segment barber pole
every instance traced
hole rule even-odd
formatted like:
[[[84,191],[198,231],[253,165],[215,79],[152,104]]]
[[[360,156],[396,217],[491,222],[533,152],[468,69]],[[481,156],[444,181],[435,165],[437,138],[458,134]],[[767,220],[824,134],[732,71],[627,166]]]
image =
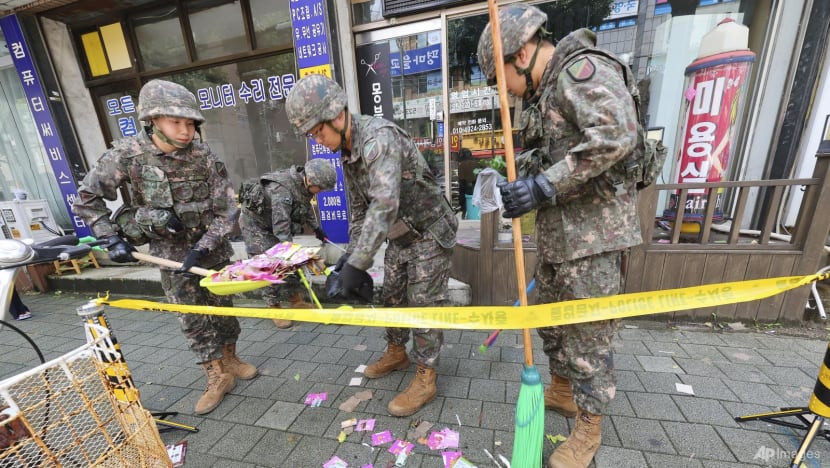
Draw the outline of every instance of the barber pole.
[[[700,54],[685,70],[686,82],[684,94],[685,116],[681,132],[677,133],[682,136],[675,170],[677,183],[719,182],[727,178],[730,158],[734,149],[733,140],[739,117],[745,89],[755,54],[746,48],[747,40],[747,28],[727,18],[704,37],[701,43]],[[705,215],[709,198],[709,189],[688,189],[683,218],[683,231],[698,231]],[[670,220],[676,219],[679,190],[670,196],[668,205],[663,217]],[[723,190],[720,189],[715,199],[713,222],[723,221]]]

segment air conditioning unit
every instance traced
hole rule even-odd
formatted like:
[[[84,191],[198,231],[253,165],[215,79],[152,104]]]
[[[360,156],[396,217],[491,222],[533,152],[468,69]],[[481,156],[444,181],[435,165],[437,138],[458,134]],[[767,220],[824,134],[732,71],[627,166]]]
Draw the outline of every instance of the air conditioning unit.
[[[64,235],[63,230],[58,226],[46,200],[13,200],[0,202],[0,220],[3,237],[7,239],[16,239],[20,240],[31,239],[36,243],[41,242]]]

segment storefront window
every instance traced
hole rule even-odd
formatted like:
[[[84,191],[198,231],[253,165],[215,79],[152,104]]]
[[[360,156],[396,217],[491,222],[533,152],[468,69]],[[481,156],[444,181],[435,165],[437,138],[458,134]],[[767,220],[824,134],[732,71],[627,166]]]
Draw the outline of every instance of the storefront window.
[[[305,138],[295,136],[285,114],[285,97],[295,82],[295,58],[292,52],[279,55],[177,74],[163,78],[182,84],[196,95],[206,120],[201,130],[204,139],[226,164],[234,184],[238,184],[244,179],[260,175],[267,172],[286,168],[293,164],[304,164],[307,158],[307,146]]]
[[[292,47],[291,20],[289,11],[288,0],[283,0],[276,5],[273,0],[250,0],[251,15],[253,20],[256,43],[257,48],[286,47]]]
[[[351,0],[352,6],[353,23],[356,25],[368,23],[383,20],[382,12],[383,8],[382,0]]]
[[[26,96],[15,68],[11,62],[1,32],[0,35],[0,126],[3,130],[0,134],[0,202],[14,199],[14,190],[22,190],[27,193],[29,200],[46,200],[57,224],[64,228],[71,228],[72,224],[69,218],[50,163],[47,159],[46,152],[37,130],[36,124],[28,106]],[[59,226],[47,226],[54,229]]]
[[[171,67],[185,64],[188,60],[178,14],[175,4],[151,11],[135,17],[132,21],[144,70],[150,70]]]
[[[214,6],[217,2],[216,0],[201,0],[188,4],[190,23],[198,61],[247,51],[248,49],[240,4],[238,1]]]

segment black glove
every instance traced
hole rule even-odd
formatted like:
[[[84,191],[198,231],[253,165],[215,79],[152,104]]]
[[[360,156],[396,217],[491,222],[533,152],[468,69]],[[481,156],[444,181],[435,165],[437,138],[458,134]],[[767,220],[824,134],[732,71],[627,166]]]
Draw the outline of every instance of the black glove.
[[[343,268],[350,256],[350,254],[348,253],[344,253],[338,260],[336,264],[335,265],[334,271],[340,272]]]
[[[323,229],[319,227],[315,229],[314,233],[316,238],[322,242],[326,242],[328,237],[326,233],[322,230]]]
[[[181,232],[185,230],[185,226],[177,216],[171,215],[166,224],[166,228],[168,232],[175,234]]]
[[[512,182],[501,181],[496,185],[499,187],[502,199],[505,209],[504,218],[515,218],[534,209],[543,202],[554,197],[555,191],[553,186],[544,175],[540,173],[533,177],[529,177],[520,178]]]
[[[188,272],[191,267],[198,265],[203,256],[206,252],[206,250],[200,247],[194,247],[189,251],[182,264],[178,271],[183,272]]]
[[[341,286],[346,293],[353,294],[359,289],[365,280],[366,272],[355,267],[348,263],[345,263],[339,273]]]
[[[113,262],[119,263],[138,262],[130,253],[136,251],[136,249],[118,235],[114,235],[106,238],[106,247],[108,251],[109,257]]]

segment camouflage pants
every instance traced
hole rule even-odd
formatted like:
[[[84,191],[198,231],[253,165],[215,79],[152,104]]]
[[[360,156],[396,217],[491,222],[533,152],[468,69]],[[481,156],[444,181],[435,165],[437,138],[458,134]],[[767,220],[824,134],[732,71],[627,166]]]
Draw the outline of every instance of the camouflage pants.
[[[244,215],[240,216],[239,223],[247,253],[249,258],[263,253],[280,241],[273,233],[258,226],[255,221]],[[302,293],[305,289],[298,275],[294,274],[286,277],[286,283],[269,286],[261,289],[262,298],[266,305],[270,307],[278,306],[281,301],[281,293],[291,295]]]
[[[613,356],[611,341],[618,327],[618,320],[605,320],[593,322],[555,327],[544,327],[537,330],[543,341],[543,350],[549,359],[551,374],[568,378],[572,385],[575,402],[580,409],[595,414],[603,414],[616,393],[616,377],[614,373]],[[618,294],[622,286],[622,252],[609,252],[560,264],[540,263],[535,270],[539,303],[549,303],[593,297],[600,297]]]
[[[426,238],[404,247],[393,241],[389,243],[385,253],[384,266],[383,303],[385,307],[407,306],[411,307],[428,306],[442,306],[448,303],[448,284],[451,266],[451,249],[445,249],[432,239]],[[437,367],[441,348],[443,344],[443,331],[439,329],[415,329],[390,327],[386,329],[387,343],[404,346],[409,340],[411,331],[414,343],[410,355],[417,364],[431,368]]]
[[[197,314],[179,314],[180,325],[189,347],[196,355],[199,363],[211,361],[222,357],[222,345],[236,343],[241,330],[237,317]],[[161,269],[161,284],[168,301],[174,304],[185,304],[233,307],[231,296],[221,296],[215,295],[199,285],[201,277],[188,273],[182,273],[171,270]]]

